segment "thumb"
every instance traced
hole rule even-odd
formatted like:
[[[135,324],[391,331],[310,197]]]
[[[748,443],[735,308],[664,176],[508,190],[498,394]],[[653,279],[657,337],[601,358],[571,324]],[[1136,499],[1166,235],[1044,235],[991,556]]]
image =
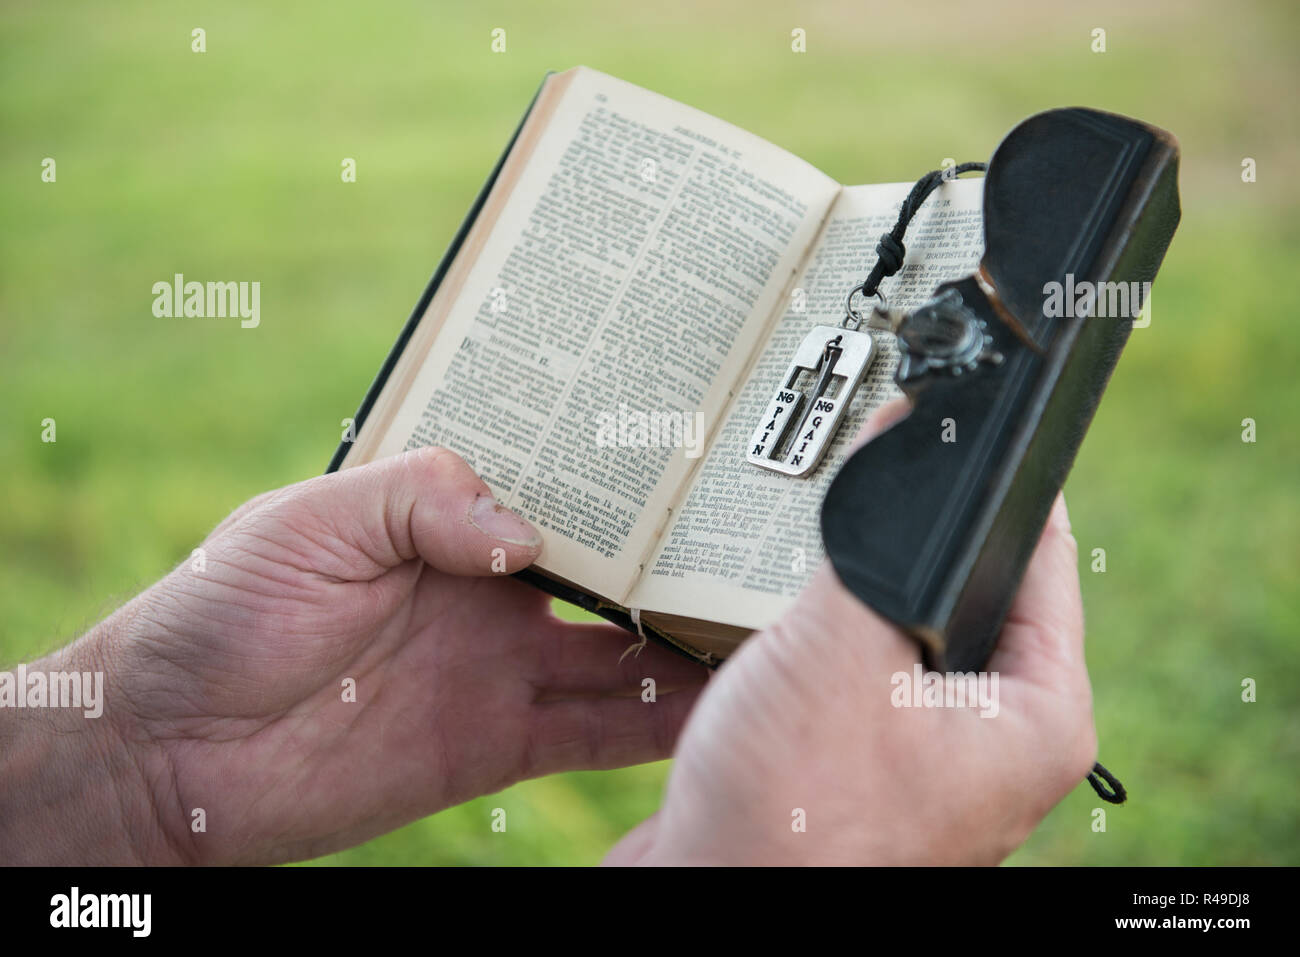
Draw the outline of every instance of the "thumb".
[[[911,402],[905,397],[899,397],[886,402],[871,412],[859,433],[855,436],[850,447],[850,454],[869,442],[911,414]]]
[[[445,448],[428,447],[305,482],[303,500],[314,520],[310,527],[326,526],[330,535],[346,549],[338,556],[348,567],[340,577],[372,576],[417,557],[438,570],[456,575],[483,576],[516,571],[532,563],[541,552],[542,540],[535,527],[497,502],[488,486],[459,455]]]
[[[818,645],[839,645],[839,656],[831,656],[836,668],[843,667],[845,653],[856,655],[863,674],[887,676],[898,670],[909,669],[919,656],[916,644],[892,624],[849,592],[827,559],[816,572],[785,617],[783,625],[788,631],[808,633]],[[850,445],[849,455],[909,415],[912,407],[908,399],[900,398],[886,403],[872,412]]]

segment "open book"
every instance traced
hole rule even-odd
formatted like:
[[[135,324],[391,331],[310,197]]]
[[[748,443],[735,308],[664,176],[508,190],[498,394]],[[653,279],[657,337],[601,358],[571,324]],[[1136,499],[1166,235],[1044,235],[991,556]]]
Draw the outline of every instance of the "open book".
[[[724,658],[752,631],[772,622],[794,599],[823,558],[818,519],[822,497],[869,412],[898,393],[892,378],[898,355],[890,334],[872,330],[879,352],[825,458],[810,478],[791,478],[746,462],[749,439],[802,339],[815,325],[838,325],[847,293],[871,269],[879,236],[891,227],[911,183],[844,187],[799,158],[716,118],[586,67],[548,76],[503,161],[367,400],[362,425],[341,462],[346,468],[424,445],[444,445],[464,456],[505,504],[537,525],[545,542],[535,570],[590,607],[628,613],[636,626],[706,661]],[[981,180],[945,182],[923,207],[909,229],[906,264],[886,286],[891,306],[915,307],[943,282],[973,272],[982,254]]]

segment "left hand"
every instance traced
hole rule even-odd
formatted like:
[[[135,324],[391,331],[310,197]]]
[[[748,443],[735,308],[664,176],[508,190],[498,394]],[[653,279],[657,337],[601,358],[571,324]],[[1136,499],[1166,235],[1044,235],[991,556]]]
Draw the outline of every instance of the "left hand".
[[[83,720],[80,753],[46,739],[26,758],[0,759],[0,771],[36,766],[82,778],[82,785],[32,781],[26,803],[92,803],[119,816],[111,836],[89,839],[82,829],[28,829],[36,849],[0,822],[0,860],[103,862],[272,863],[319,856],[529,777],[570,769],[609,768],[666,758],[707,673],[703,668],[652,645],[618,663],[631,638],[613,625],[564,623],[551,615],[548,596],[504,575],[529,565],[542,549],[533,527],[495,503],[487,487],[457,455],[444,449],[423,449],[265,494],[237,510],[204,541],[204,569],[187,561],[45,667],[105,671],[105,713],[101,722]],[[657,682],[657,703],[647,706],[639,696],[645,674]],[[96,775],[113,785],[108,801],[87,782]],[[191,830],[195,808],[204,810],[206,831]],[[345,700],[345,679],[355,681],[355,703]]]

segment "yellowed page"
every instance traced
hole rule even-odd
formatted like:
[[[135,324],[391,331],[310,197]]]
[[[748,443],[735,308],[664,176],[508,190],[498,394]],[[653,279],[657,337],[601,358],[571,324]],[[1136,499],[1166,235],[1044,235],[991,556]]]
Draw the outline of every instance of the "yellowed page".
[[[389,425],[380,437],[364,434],[348,465],[433,443],[461,452],[504,502],[541,528],[545,544],[539,567],[616,601],[626,597],[741,373],[756,351],[763,327],[841,187],[803,161],[727,123],[596,71],[580,68],[552,80],[568,84],[522,170],[512,171],[508,198],[475,257],[428,307],[441,324],[428,356],[407,355],[389,380],[404,389],[379,399]],[[637,429],[600,430],[622,414],[623,421],[668,423],[673,413],[684,427],[677,448],[640,446]]]

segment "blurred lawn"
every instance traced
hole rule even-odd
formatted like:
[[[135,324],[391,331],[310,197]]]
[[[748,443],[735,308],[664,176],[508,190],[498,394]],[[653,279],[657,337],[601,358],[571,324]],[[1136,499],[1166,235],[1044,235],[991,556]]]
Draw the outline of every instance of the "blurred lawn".
[[[1040,108],[1079,104],[1129,113],[1176,132],[1183,146],[1183,221],[1156,285],[1152,325],[1133,337],[1066,488],[1081,552],[1101,755],[1134,795],[1101,836],[1089,830],[1095,796],[1080,785],[1012,859],[1018,863],[1300,863],[1296,799],[1300,746],[1300,670],[1292,649],[1300,630],[1297,399],[1298,211],[1297,11],[1283,4],[1237,4],[1230,15],[1205,3],[936,6],[930,15],[883,5],[731,3],[433,5],[391,0],[325,10],[317,3],[7,2],[0,13],[0,206],[4,221],[0,275],[0,449],[4,508],[0,512],[0,668],[60,645],[181,560],[228,510],[256,492],[317,474],[545,70],[585,63],[702,108],[785,146],[846,183],[910,180],[946,157],[983,158],[1014,123]],[[657,804],[667,765],[529,781],[324,860],[330,863],[591,863]],[[150,286],[173,275],[261,280],[262,327],[155,320]],[[490,808],[508,808],[509,833],[490,832]],[[358,183],[340,184],[341,158],[357,158]],[[508,53],[489,53],[489,32],[506,27]],[[42,418],[58,420],[58,444],[39,442]],[[791,28],[808,30],[808,53],[790,53]],[[1259,702],[1241,704],[1240,680],[1258,680]],[[206,28],[208,53],[190,53],[190,30]],[[1106,28],[1108,53],[1089,52],[1092,28]],[[40,182],[41,159],[57,159],[58,183]],[[1094,547],[1107,549],[1107,573],[1087,570]],[[1258,420],[1258,443],[1240,441],[1242,418]],[[1240,162],[1255,157],[1259,182],[1242,184]]]

